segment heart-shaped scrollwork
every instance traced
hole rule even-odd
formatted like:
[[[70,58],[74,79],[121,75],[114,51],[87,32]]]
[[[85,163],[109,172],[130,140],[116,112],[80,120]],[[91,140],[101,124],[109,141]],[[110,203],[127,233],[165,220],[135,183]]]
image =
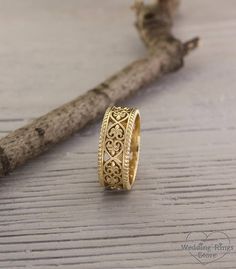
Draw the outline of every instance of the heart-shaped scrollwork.
[[[128,115],[129,110],[128,108],[124,109],[120,108],[122,107],[118,107],[114,109],[113,110],[111,114],[113,118],[117,121],[122,121],[126,119],[127,118],[128,118],[129,113]]]
[[[105,182],[109,184],[109,186],[116,187],[120,182],[122,170],[121,172],[121,165],[116,162],[117,161],[111,160],[113,161],[108,161],[104,166],[105,178]]]
[[[113,141],[115,140],[108,139],[110,140],[107,140],[105,146],[108,153],[113,157],[119,154],[120,154],[123,149],[123,143],[121,141],[117,140]]]
[[[123,140],[124,138],[125,131],[123,126],[117,123],[116,123],[112,125],[111,126],[108,131],[107,134],[108,139],[112,139]]]

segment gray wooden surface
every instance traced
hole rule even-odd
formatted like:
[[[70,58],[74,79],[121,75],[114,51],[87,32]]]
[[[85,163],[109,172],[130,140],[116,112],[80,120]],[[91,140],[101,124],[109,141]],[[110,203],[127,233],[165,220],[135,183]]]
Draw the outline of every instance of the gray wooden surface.
[[[97,182],[97,170],[96,166],[98,137],[100,122],[88,128],[0,181],[0,268],[81,268],[85,269],[116,268],[158,268],[163,269],[236,268],[236,209],[236,89],[236,0],[183,0],[181,10],[177,18],[175,30],[181,38],[187,39],[200,34],[203,46],[188,58],[184,69],[163,79],[124,104],[139,107],[142,117],[142,150],[137,182],[129,194],[104,192]],[[40,115],[86,91],[133,60],[146,54],[133,26],[133,15],[129,8],[133,1],[121,0],[68,0],[43,0],[39,1],[25,0],[0,0],[0,137]],[[217,261],[203,265],[181,248],[189,232],[221,232],[227,233],[234,250]]]

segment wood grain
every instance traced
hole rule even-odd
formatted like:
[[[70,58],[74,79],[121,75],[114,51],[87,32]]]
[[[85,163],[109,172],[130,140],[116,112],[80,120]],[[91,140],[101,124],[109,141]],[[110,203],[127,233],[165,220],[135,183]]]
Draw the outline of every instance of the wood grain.
[[[235,106],[236,96],[234,88],[236,82],[235,45],[236,3],[232,0],[225,1],[215,0],[183,0],[176,30],[183,38],[199,33],[203,40],[201,49],[190,57],[186,68],[154,85],[125,105],[139,107],[142,118],[142,142],[140,166],[137,181],[129,194],[104,192],[97,183],[97,147],[100,124],[96,124],[32,162],[0,181],[0,268],[69,268],[95,269],[106,268],[141,268],[166,269],[235,268],[236,232],[236,115]],[[131,25],[133,18],[128,8],[132,1],[122,0],[117,1],[101,0],[96,2],[91,0],[70,1],[56,0],[33,2],[28,0],[20,1],[0,0],[0,137],[38,116],[74,97],[94,85],[146,52]],[[221,259],[205,266],[201,265],[187,252],[180,249],[188,233],[194,231],[212,232],[223,231],[229,236],[234,250]]]

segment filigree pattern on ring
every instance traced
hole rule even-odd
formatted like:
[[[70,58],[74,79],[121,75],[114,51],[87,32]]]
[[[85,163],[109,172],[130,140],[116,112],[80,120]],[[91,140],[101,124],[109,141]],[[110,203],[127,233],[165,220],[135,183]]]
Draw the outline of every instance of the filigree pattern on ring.
[[[105,156],[103,168],[104,181],[105,185],[109,186],[111,188],[116,188],[114,189],[122,188],[122,168],[123,154],[125,137],[125,133],[128,122],[130,110],[128,107],[124,109],[119,107],[113,107],[110,116],[108,120],[107,130],[105,140],[104,156]]]

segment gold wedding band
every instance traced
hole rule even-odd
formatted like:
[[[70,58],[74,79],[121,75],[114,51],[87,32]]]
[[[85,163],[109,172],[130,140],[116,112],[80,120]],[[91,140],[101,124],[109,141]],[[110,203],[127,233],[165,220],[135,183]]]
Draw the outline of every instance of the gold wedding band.
[[[106,188],[119,190],[121,189],[126,190],[130,190],[135,180],[139,158],[140,136],[140,115],[138,110],[134,108],[118,107],[113,106],[108,108],[105,113],[100,134],[98,156],[98,172],[100,184]]]

